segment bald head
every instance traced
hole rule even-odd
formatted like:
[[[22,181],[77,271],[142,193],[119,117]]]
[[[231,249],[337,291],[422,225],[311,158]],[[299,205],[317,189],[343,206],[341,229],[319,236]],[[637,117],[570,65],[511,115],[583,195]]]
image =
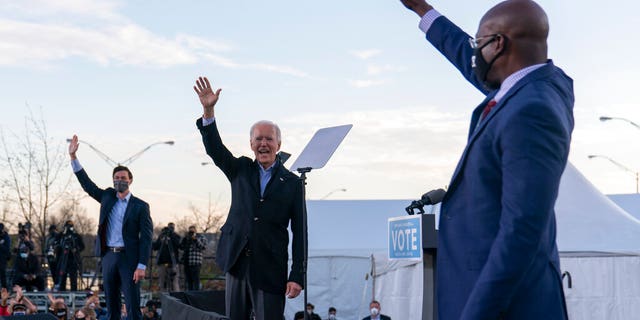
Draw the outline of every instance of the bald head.
[[[544,11],[536,2],[528,0],[507,0],[496,5],[487,12],[480,21],[479,34],[495,34],[497,33],[505,35],[508,39],[513,62],[525,67],[529,65],[546,62],[547,58],[547,39],[549,32],[549,27],[547,15]]]

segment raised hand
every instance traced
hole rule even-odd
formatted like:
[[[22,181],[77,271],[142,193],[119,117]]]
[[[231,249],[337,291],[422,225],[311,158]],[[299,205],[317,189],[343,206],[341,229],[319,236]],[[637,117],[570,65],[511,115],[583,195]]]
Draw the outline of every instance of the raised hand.
[[[206,77],[199,77],[196,81],[196,85],[193,87],[199,98],[204,110],[204,118],[214,118],[214,107],[218,100],[220,95],[221,89],[217,89],[215,93],[213,91],[209,81]]]
[[[13,290],[15,293],[16,300],[20,300],[23,296],[23,292],[22,287],[18,285],[14,285]]]
[[[427,12],[433,8],[432,6],[428,4],[425,0],[400,0],[403,5],[407,8],[415,12],[418,16],[422,17]]]
[[[77,135],[73,135],[69,145],[69,154],[72,160],[74,160],[78,157],[76,157],[76,153],[79,147],[79,143],[78,140]]]

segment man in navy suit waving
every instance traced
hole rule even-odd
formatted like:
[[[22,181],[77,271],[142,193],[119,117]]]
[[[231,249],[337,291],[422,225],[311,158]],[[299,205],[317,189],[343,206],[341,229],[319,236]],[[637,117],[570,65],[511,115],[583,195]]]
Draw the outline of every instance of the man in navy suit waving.
[[[140,282],[145,276],[146,267],[151,253],[152,235],[153,227],[148,203],[132,195],[129,188],[133,180],[132,172],[126,167],[120,165],[113,169],[113,188],[102,189],[96,186],[79,163],[76,154],[79,146],[78,137],[74,135],[69,146],[69,152],[73,170],[84,191],[97,201],[101,203],[96,247],[97,255],[101,256],[104,288],[109,320],[121,320],[121,291],[124,295],[128,318],[135,320],[142,319],[140,308]]]
[[[472,38],[423,0],[400,0],[404,5],[421,17],[419,27],[426,35],[427,40],[451,62],[469,82],[486,95],[486,99],[473,111],[467,145],[456,168],[441,207],[437,263],[437,304],[440,319],[565,319],[567,315],[561,281],[558,251],[556,244],[555,203],[558,193],[560,179],[566,165],[574,122],[573,113],[574,98],[572,80],[547,57],[548,19],[543,9],[535,2],[528,0],[507,0],[496,5],[482,17],[476,35]]]

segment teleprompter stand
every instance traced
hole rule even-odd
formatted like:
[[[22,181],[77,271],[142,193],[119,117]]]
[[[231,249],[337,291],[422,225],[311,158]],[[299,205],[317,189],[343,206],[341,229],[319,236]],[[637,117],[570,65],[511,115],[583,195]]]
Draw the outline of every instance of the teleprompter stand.
[[[304,305],[302,310],[306,310],[307,300],[307,271],[308,251],[307,220],[306,197],[306,174],[313,169],[318,169],[323,168],[352,127],[352,124],[339,126],[324,128],[317,131],[291,167],[291,171],[296,170],[300,175],[300,180],[302,187],[302,203],[303,225],[303,238],[302,240],[304,249],[303,260],[303,266]],[[304,319],[309,320],[310,314],[304,311]]]

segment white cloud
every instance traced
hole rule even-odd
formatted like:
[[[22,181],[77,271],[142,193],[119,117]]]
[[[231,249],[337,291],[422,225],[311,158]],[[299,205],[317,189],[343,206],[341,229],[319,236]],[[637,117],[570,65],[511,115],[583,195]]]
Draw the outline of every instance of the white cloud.
[[[385,80],[375,79],[366,79],[362,80],[349,80],[349,84],[354,87],[359,88],[365,88],[369,87],[378,86],[385,84],[386,82]]]
[[[350,53],[360,59],[365,60],[366,60],[380,54],[382,50],[376,49],[370,49],[366,50],[354,50],[350,51]]]
[[[398,72],[406,70],[406,68],[398,66],[390,65],[371,65],[367,66],[367,74],[370,75],[378,75],[382,73],[393,72]]]
[[[234,50],[230,44],[185,34],[179,34],[173,38],[159,35],[133,22],[118,12],[121,2],[107,1],[63,0],[59,1],[25,0],[17,3],[0,4],[0,12],[2,16],[11,18],[0,19],[0,36],[3,40],[0,46],[0,65],[33,68],[48,68],[54,66],[59,62],[76,58],[84,59],[102,65],[125,65],[163,68],[177,65],[194,64],[204,60],[226,68],[241,68],[279,73],[297,77],[309,77],[306,73],[293,67],[262,62],[238,62],[221,54]]]
[[[233,50],[233,47],[229,44],[219,41],[215,42],[207,39],[195,36],[185,34],[181,34],[176,37],[177,41],[192,49],[207,52],[228,52]]]
[[[341,196],[352,198],[408,198],[422,194],[430,188],[445,186],[448,182],[466,142],[469,115],[463,112],[458,114],[443,111],[430,106],[400,107],[389,110],[373,110],[332,114],[311,114],[279,121],[283,132],[284,150],[293,154],[289,166],[295,161],[299,153],[317,129],[350,123],[354,126],[333,156],[326,168],[322,168],[322,174],[313,175],[322,177],[318,184],[335,185],[335,181],[340,181],[340,187],[348,188],[348,192]],[[310,198],[317,198],[327,193],[326,188],[318,191],[310,190]],[[384,182],[383,184],[372,183],[372,181]]]
[[[7,20],[0,20],[0,37],[4,39],[3,44],[4,49],[0,55],[0,64],[29,67],[34,66],[46,66],[54,62],[75,57],[80,57],[105,65],[111,64],[153,66],[164,67],[177,64],[195,63],[198,57],[175,41],[159,37],[136,25],[132,24],[117,26],[110,26],[104,29],[83,29],[61,25],[47,25]]]
[[[86,18],[110,21],[120,21],[124,19],[117,11],[122,5],[121,1],[71,0],[58,0],[54,1],[44,0],[22,0],[20,1],[6,1],[0,4],[0,13],[5,17],[9,16],[21,19],[28,19],[42,21],[43,19],[48,20],[56,20],[72,18],[76,19]]]
[[[307,78],[310,76],[308,74],[302,71],[292,67],[279,65],[275,65],[262,63],[240,63],[228,58],[222,56],[217,54],[206,53],[201,56],[207,60],[219,66],[235,69],[249,69],[265,71],[278,73],[285,74],[300,78]]]

